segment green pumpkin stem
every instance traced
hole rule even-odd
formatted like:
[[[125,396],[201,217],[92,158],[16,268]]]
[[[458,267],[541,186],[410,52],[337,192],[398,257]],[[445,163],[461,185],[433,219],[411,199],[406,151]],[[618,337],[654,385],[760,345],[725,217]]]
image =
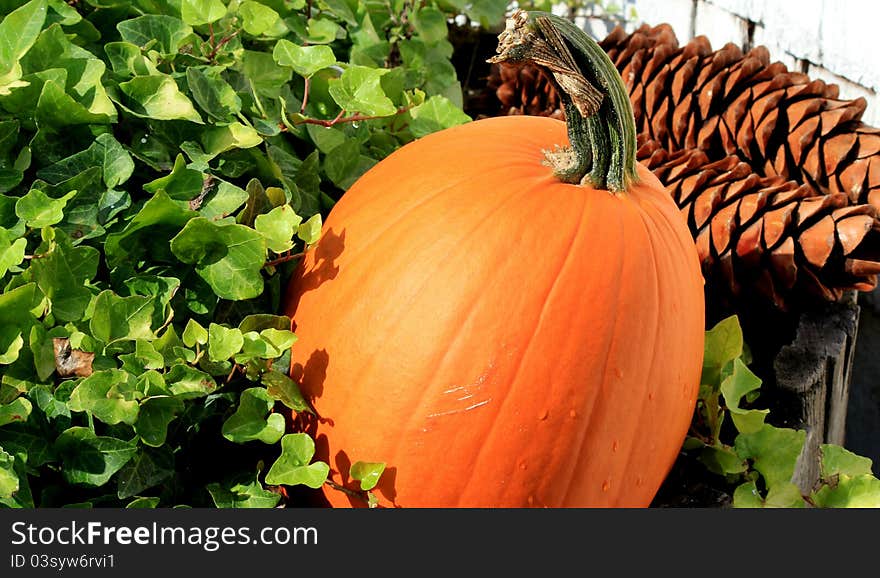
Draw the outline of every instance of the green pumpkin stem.
[[[532,63],[543,69],[560,94],[566,117],[570,146],[546,152],[548,164],[554,167],[555,175],[564,182],[584,184],[614,192],[624,192],[637,180],[635,155],[636,151],[635,123],[628,93],[616,68],[602,48],[585,32],[567,20],[548,13],[517,10],[507,21],[506,29],[500,34],[497,53],[489,62],[514,64]]]

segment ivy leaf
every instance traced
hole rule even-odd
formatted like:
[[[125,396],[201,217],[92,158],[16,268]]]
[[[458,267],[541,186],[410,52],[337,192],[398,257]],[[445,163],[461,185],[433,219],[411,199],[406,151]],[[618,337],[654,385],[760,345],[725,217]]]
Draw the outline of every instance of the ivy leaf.
[[[733,360],[743,355],[743,337],[738,318],[734,315],[721,321],[705,333],[705,338],[703,368],[701,383],[711,386],[716,389],[720,386],[723,377],[722,373]]]
[[[239,5],[239,12],[242,18],[242,26],[247,33],[256,36],[263,36],[278,37],[284,35],[289,31],[283,20],[277,12],[269,7],[257,2],[250,0],[246,0]]]
[[[55,448],[62,460],[62,475],[69,484],[92,486],[102,486],[138,452],[134,442],[127,442],[110,436],[98,436],[87,427],[73,427],[60,434],[55,443]]]
[[[172,199],[179,200],[189,200],[201,193],[205,178],[204,173],[187,167],[183,154],[178,154],[176,158],[171,172],[164,176],[158,178],[143,185],[144,190],[151,193],[164,192]]]
[[[96,372],[79,383],[71,393],[68,405],[72,411],[87,411],[103,422],[110,425],[121,423],[132,425],[138,419],[139,411],[138,399],[142,394],[136,388],[136,381],[133,375],[125,371],[117,369],[108,369]]]
[[[187,347],[193,347],[197,344],[204,345],[208,342],[209,335],[207,330],[191,317],[187,322],[182,335],[183,344]]]
[[[761,429],[769,410],[753,410],[743,409],[739,405],[743,397],[750,393],[759,389],[762,383],[761,379],[748,369],[741,359],[735,359],[733,363],[733,371],[721,383],[720,390],[724,398],[734,424],[741,433],[753,433]]]
[[[391,100],[386,96],[381,84],[381,77],[390,71],[386,69],[380,69],[357,65],[349,65],[340,77],[329,81],[329,94],[341,109],[351,112],[357,112],[370,116],[389,116],[396,113],[396,108]]]
[[[813,502],[819,507],[828,508],[880,508],[880,479],[868,474],[863,474],[854,477],[844,476],[839,479],[836,485],[824,485],[812,495]]]
[[[421,104],[413,108],[409,112],[413,120],[409,126],[414,136],[418,138],[450,127],[470,122],[471,118],[447,98],[441,95],[434,95]]]
[[[217,508],[273,508],[277,505],[281,498],[280,494],[264,489],[255,476],[252,480],[224,485],[215,482],[205,486]]]
[[[18,61],[25,55],[37,39],[47,15],[47,0],[32,0],[7,14],[0,23],[0,89],[4,83],[4,77],[13,72],[18,65]]]
[[[266,476],[266,483],[276,485],[304,485],[315,489],[321,487],[326,480],[329,472],[329,465],[323,462],[310,463],[315,451],[314,440],[306,433],[285,434],[281,439],[282,452],[278,459],[274,462]]]
[[[194,100],[204,112],[217,121],[227,121],[241,111],[241,100],[235,91],[222,77],[220,73],[222,69],[218,67],[189,67],[186,72],[187,84]]]
[[[428,6],[420,9],[413,14],[413,24],[416,31],[424,42],[429,43],[439,42],[446,39],[448,34],[447,23],[447,18],[445,14],[436,8]]]
[[[216,381],[208,374],[184,363],[172,365],[168,372],[165,376],[165,380],[170,392],[175,396],[185,400],[203,397],[213,392],[217,386]]]
[[[824,479],[830,479],[836,476],[848,476],[853,477],[872,474],[872,467],[873,463],[871,459],[866,457],[860,456],[840,446],[829,444],[823,444],[820,446],[821,458],[821,477]]]
[[[24,259],[26,251],[27,241],[24,237],[15,238],[11,232],[1,227],[0,228],[0,279],[13,267],[18,266]]]
[[[264,388],[257,387],[244,390],[241,394],[238,408],[235,413],[226,420],[222,427],[222,436],[235,443],[243,443],[257,440],[267,444],[275,444],[284,434],[285,424],[284,417],[280,414],[271,412],[274,402]]]
[[[266,388],[268,394],[275,400],[279,401],[287,407],[295,411],[313,413],[307,402],[301,392],[297,383],[286,375],[275,370],[271,370],[264,373],[261,377],[261,381]]]
[[[135,116],[157,120],[186,120],[200,124],[204,124],[203,120],[194,107],[192,103],[179,89],[175,81],[168,75],[151,75],[149,76],[137,76],[128,81],[119,84],[120,98],[117,102]]]
[[[777,428],[766,423],[760,430],[750,433],[743,433],[737,436],[735,443],[736,453],[743,459],[753,460],[753,467],[765,478],[767,488],[772,488],[776,485],[790,483],[794,474],[796,462],[802,450],[806,435],[806,431],[787,428]]]
[[[125,509],[155,509],[160,503],[161,499],[157,497],[138,497],[133,500],[125,506]]]
[[[10,498],[19,490],[20,484],[18,476],[14,468],[14,457],[4,451],[0,447],[0,498]]]
[[[166,440],[168,426],[185,408],[183,401],[179,397],[161,396],[154,396],[142,400],[137,420],[134,424],[134,430],[140,437],[144,444],[154,447],[161,447]]]
[[[128,297],[121,297],[109,290],[104,290],[95,298],[95,310],[89,324],[92,335],[96,338],[108,344],[118,340],[152,339],[154,335],[152,328],[154,305],[154,299],[146,296],[135,295]]]
[[[208,330],[208,356],[211,361],[223,361],[228,359],[240,351],[244,343],[244,339],[241,331],[237,328],[228,328],[215,323],[210,323]]]
[[[322,219],[320,214],[316,213],[297,228],[297,236],[307,244],[305,245],[311,245],[315,243],[320,239],[322,227]]]
[[[336,64],[336,58],[331,47],[323,45],[300,46],[282,38],[277,42],[273,51],[273,57],[279,65],[291,67],[299,75],[308,78],[320,70]]]
[[[108,263],[112,267],[128,262],[135,262],[147,254],[155,261],[171,261],[173,257],[169,245],[169,240],[178,233],[187,221],[198,214],[186,209],[172,199],[162,190],[158,190],[143,206],[122,231],[107,234],[104,250]]]
[[[284,204],[256,217],[253,227],[265,237],[268,248],[277,253],[281,253],[292,248],[294,244],[294,238],[302,219],[288,204]]]
[[[368,491],[373,489],[377,484],[386,467],[386,463],[376,462],[370,462],[358,461],[350,466],[350,475],[352,479],[360,481],[360,486],[361,490]]]
[[[193,26],[198,26],[218,21],[226,15],[227,8],[221,0],[182,0],[180,5],[181,17],[186,24]]]
[[[17,422],[21,423],[26,422],[32,410],[32,403],[23,397],[19,397],[11,402],[4,405],[0,405],[0,426]]]
[[[116,26],[123,40],[143,48],[153,45],[164,56],[171,56],[177,53],[183,41],[193,33],[193,28],[180,19],[175,17],[162,14],[146,14],[138,17],[120,22]]]
[[[29,227],[39,229],[53,225],[61,221],[64,217],[64,209],[68,200],[75,196],[76,191],[72,191],[58,199],[52,199],[39,189],[33,188],[16,202],[15,212],[18,217],[25,221]]]
[[[79,320],[93,297],[92,291],[87,288],[85,283],[94,278],[97,273],[100,257],[98,250],[89,246],[73,247],[71,240],[62,230],[44,230],[42,234],[44,241],[38,249],[41,258],[32,260],[30,274],[43,293],[50,301],[53,314],[61,321],[72,321]]]
[[[174,475],[174,457],[169,450],[155,450],[151,448],[143,448],[121,469],[117,478],[117,498],[126,499],[139,494],[164,482]]]
[[[257,297],[263,290],[263,278],[261,272],[266,259],[267,251],[265,240],[260,233],[246,226],[227,221],[213,222],[202,217],[189,220],[181,232],[171,240],[171,250],[183,263],[194,264],[198,275],[207,282],[220,298],[232,300],[241,300]]]

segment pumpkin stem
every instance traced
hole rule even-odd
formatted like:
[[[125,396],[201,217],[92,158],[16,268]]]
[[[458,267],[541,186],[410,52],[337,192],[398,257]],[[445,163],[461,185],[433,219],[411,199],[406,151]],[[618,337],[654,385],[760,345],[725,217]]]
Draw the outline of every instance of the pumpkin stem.
[[[588,34],[565,19],[546,13],[517,9],[507,21],[505,30],[500,34],[497,55],[488,60],[493,63],[520,64],[531,63],[543,69],[560,94],[566,117],[570,146],[546,152],[547,162],[554,167],[556,176],[565,182],[584,184],[614,192],[624,192],[637,180],[635,155],[636,151],[635,123],[631,104],[622,79],[607,54]]]

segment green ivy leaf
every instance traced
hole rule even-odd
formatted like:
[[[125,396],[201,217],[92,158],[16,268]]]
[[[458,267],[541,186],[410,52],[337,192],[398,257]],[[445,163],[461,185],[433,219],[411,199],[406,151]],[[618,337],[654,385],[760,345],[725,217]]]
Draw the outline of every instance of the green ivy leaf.
[[[221,508],[273,508],[277,505],[281,498],[280,494],[264,489],[255,476],[252,480],[245,482],[238,482],[226,485],[215,483],[208,484],[206,487],[216,507]]]
[[[273,51],[273,57],[279,65],[291,67],[298,75],[309,78],[318,71],[336,64],[336,58],[331,47],[326,45],[300,46],[282,38],[277,42]]]
[[[127,509],[155,509],[159,504],[161,500],[157,497],[138,497],[128,503],[125,507]]]
[[[303,396],[296,382],[286,375],[275,370],[271,370],[264,373],[261,377],[262,384],[266,387],[267,392],[273,399],[278,401],[294,411],[301,412],[313,413],[308,403]]]
[[[221,76],[222,67],[203,67],[189,67],[186,71],[187,84],[194,100],[202,110],[212,118],[218,121],[227,122],[241,111],[242,103],[240,98],[233,88]]]
[[[830,479],[834,477],[843,475],[853,477],[872,474],[872,467],[873,463],[871,459],[866,457],[860,456],[838,445],[826,444],[820,445],[821,459],[821,469],[820,474],[823,479]]]
[[[743,354],[743,336],[738,319],[735,315],[722,320],[705,333],[703,368],[701,383],[711,386],[716,389],[720,386],[723,377],[723,373],[730,363]]]
[[[98,436],[87,427],[73,427],[60,434],[55,443],[55,448],[62,460],[62,474],[69,484],[92,486],[102,486],[138,452],[135,443],[107,436]]]
[[[130,461],[120,470],[117,479],[117,497],[124,500],[157,486],[173,477],[174,473],[174,457],[170,450],[155,450],[151,448],[144,448],[137,451]]]
[[[149,446],[156,447],[162,446],[166,441],[168,425],[175,419],[177,415],[183,412],[185,408],[183,401],[179,397],[161,396],[152,396],[141,401],[137,420],[134,424],[134,430],[140,437],[143,443]]]
[[[241,331],[237,328],[230,328],[214,323],[210,323],[208,330],[208,356],[211,361],[223,361],[228,359],[240,351],[244,343],[244,339]]]
[[[393,103],[386,95],[381,84],[381,77],[390,71],[386,69],[379,69],[356,65],[349,65],[338,79],[330,79],[329,84],[329,93],[335,102],[344,110],[351,112],[357,112],[370,116],[389,116],[395,114],[396,108]]]
[[[95,372],[90,376],[81,381],[71,393],[68,405],[72,411],[87,411],[103,422],[110,425],[121,423],[132,425],[138,419],[139,411],[138,399],[143,395],[137,388],[137,383],[133,375],[125,371],[114,369],[109,369]]]
[[[242,26],[247,33],[256,36],[260,36],[279,37],[285,35],[288,31],[288,27],[284,25],[284,21],[276,11],[265,5],[251,0],[246,0],[239,5],[239,13],[242,18]]]
[[[165,380],[170,392],[175,396],[184,400],[203,397],[213,392],[217,386],[216,381],[209,374],[185,364],[176,364],[171,366],[168,372],[165,376]]]
[[[268,248],[278,254],[291,249],[294,244],[294,238],[302,219],[288,204],[284,204],[256,217],[253,227],[265,237]]]
[[[135,295],[128,297],[121,297],[109,290],[104,290],[96,297],[93,316],[89,323],[89,327],[93,336],[107,344],[120,340],[153,339],[154,335],[152,325],[154,306],[154,299],[146,296]]]
[[[732,373],[724,378],[720,386],[720,390],[724,398],[734,424],[741,433],[753,433],[761,429],[769,410],[750,410],[741,408],[739,404],[746,395],[759,389],[762,383],[761,379],[748,369],[741,359],[734,359]]]
[[[307,244],[305,245],[311,245],[315,243],[320,239],[322,228],[322,219],[320,214],[315,214],[299,226],[297,230],[297,236]]]
[[[75,321],[80,319],[93,297],[93,293],[86,285],[97,273],[100,257],[98,250],[88,246],[73,247],[71,240],[63,231],[43,229],[42,236],[44,241],[37,250],[41,257],[32,261],[30,271],[31,276],[45,296],[50,300],[53,313],[59,321]]]
[[[193,347],[197,344],[204,345],[208,342],[209,335],[207,330],[191,317],[187,322],[187,324],[182,335],[183,344],[187,347]]]
[[[172,56],[177,53],[184,40],[193,33],[193,28],[180,19],[172,16],[161,14],[146,14],[138,17],[120,22],[116,26],[123,40],[131,43],[142,48],[149,46],[155,47],[164,56]]]
[[[14,468],[14,457],[4,451],[0,447],[0,498],[10,498],[19,490],[20,484],[18,476]]]
[[[181,232],[171,240],[171,250],[183,263],[194,264],[198,275],[207,282],[219,297],[231,300],[241,300],[257,297],[263,290],[263,278],[261,272],[266,259],[267,251],[265,240],[261,234],[249,227],[226,221],[214,222],[201,217],[189,220]]]
[[[178,154],[176,158],[171,172],[164,176],[149,182],[143,185],[144,190],[151,193],[162,191],[168,195],[171,199],[188,201],[202,192],[205,178],[204,173],[187,167],[183,154]]]
[[[281,414],[270,413],[274,405],[274,401],[269,395],[264,388],[248,388],[241,393],[239,405],[235,413],[226,420],[222,427],[222,436],[235,443],[243,443],[256,440],[268,444],[274,444],[284,435],[285,423],[284,418]]]
[[[446,39],[448,34],[447,23],[447,18],[445,14],[436,8],[428,6],[417,10],[413,15],[413,24],[416,31],[424,42],[429,43],[439,42]]]
[[[824,485],[812,495],[812,499],[816,506],[824,508],[880,508],[880,479],[868,474],[853,476],[842,476],[835,485]]]
[[[0,94],[2,94],[2,88],[4,81],[17,80],[18,75],[4,79],[18,68],[20,73],[19,61],[28,51],[37,39],[47,15],[47,0],[32,0],[7,14],[0,23]]]
[[[16,202],[15,209],[16,215],[27,223],[29,227],[38,229],[53,225],[61,221],[64,217],[63,211],[69,199],[76,195],[76,191],[72,191],[58,199],[52,199],[39,189],[32,189]]]
[[[10,232],[3,228],[0,228],[0,279],[12,268],[20,265],[24,259],[26,252],[27,241],[24,237],[17,238]]]
[[[373,489],[377,484],[381,476],[385,469],[386,464],[381,462],[370,462],[358,461],[350,466],[350,475],[352,479],[360,481],[360,486],[361,490],[368,491]]]
[[[181,17],[186,24],[193,26],[197,26],[215,22],[226,16],[227,8],[221,0],[182,0],[180,5]]]
[[[806,431],[787,428],[779,428],[766,424],[756,432],[739,434],[735,441],[736,453],[743,459],[753,460],[753,467],[765,478],[767,488],[772,488],[777,485],[790,483],[794,474],[796,462],[802,450],[806,435]]]
[[[445,96],[434,95],[421,104],[413,108],[409,112],[413,120],[409,126],[414,136],[418,138],[450,127],[470,122],[471,118]]]
[[[32,411],[32,404],[25,397],[19,397],[9,403],[0,405],[0,426],[18,422],[21,423],[26,422]]]
[[[204,124],[203,120],[194,107],[192,103],[179,89],[175,81],[168,75],[151,75],[149,76],[137,76],[128,81],[119,84],[120,98],[117,102],[135,116],[157,120],[186,120],[200,124]]]
[[[308,434],[302,433],[284,435],[281,439],[282,452],[279,458],[274,462],[266,476],[266,483],[276,485],[305,485],[312,488],[320,488],[326,480],[329,472],[329,465],[323,462],[310,463],[315,451],[314,441]]]

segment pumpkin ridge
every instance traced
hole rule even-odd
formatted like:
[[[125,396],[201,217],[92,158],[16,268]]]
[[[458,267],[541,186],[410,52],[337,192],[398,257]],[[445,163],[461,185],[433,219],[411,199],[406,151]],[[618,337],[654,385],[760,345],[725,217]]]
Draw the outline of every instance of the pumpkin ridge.
[[[511,398],[511,394],[521,371],[526,357],[534,341],[535,336],[543,321],[546,308],[563,272],[570,261],[572,256],[572,250],[584,226],[585,217],[588,213],[587,208],[591,199],[589,194],[578,195],[582,200],[582,204],[578,224],[571,236],[565,256],[562,260],[558,269],[543,300],[542,306],[537,318],[534,329],[530,334],[529,340],[519,356],[518,362],[509,381],[510,387],[506,390],[503,398],[498,405],[498,413],[503,411],[505,403]],[[493,420],[488,432],[485,437],[485,441],[480,447],[474,460],[475,467],[480,462],[481,458],[489,444],[496,426],[499,420]],[[475,478],[471,477],[462,489],[456,505],[460,505],[461,499]],[[588,193],[599,193],[599,191],[584,190]]]
[[[586,440],[595,423],[592,417],[596,410],[602,403],[603,397],[601,393],[606,387],[607,382],[609,358],[618,330],[621,291],[615,292],[616,302],[614,307],[610,308],[614,315],[614,319],[605,351],[605,360],[601,384],[597,389],[588,413],[582,421],[584,426],[578,431],[577,451],[571,455],[580,456],[580,460],[570,460],[567,475],[562,478],[566,480],[561,496],[562,498],[560,503],[564,504],[568,503],[568,498],[580,461],[589,456],[583,456],[583,447]],[[613,229],[618,233],[619,244],[625,247],[625,237],[623,229],[623,220],[620,212],[616,210],[615,214],[618,218],[618,226]],[[618,258],[615,279],[620,279],[623,274],[623,258]],[[625,252],[619,252],[618,255],[623,256]]]
[[[471,236],[482,227],[492,225],[491,216],[509,206],[513,206],[511,203],[512,199],[533,193],[534,184],[526,181],[521,189],[507,195],[495,206],[481,217],[467,236]],[[421,389],[422,393],[414,406],[416,410],[411,412],[406,422],[400,431],[406,432],[411,430],[415,420],[421,417],[419,409],[426,404],[431,382]],[[383,359],[382,349],[378,349],[370,358],[369,362],[357,370],[357,374],[353,376],[353,381],[357,381],[362,376],[374,370],[375,366]],[[434,375],[438,374],[436,370],[451,350],[451,346],[464,334],[459,331],[455,331],[453,326],[453,334],[445,349],[437,354],[442,358],[432,365]],[[392,452],[390,452],[387,459],[392,459],[399,454],[403,441],[403,436],[399,436]],[[456,252],[449,255],[448,263],[453,263],[456,254],[469,250],[468,243],[462,243],[457,246]],[[337,410],[338,414],[343,415],[347,412],[353,399],[349,398],[348,402],[341,405]],[[424,281],[420,284],[420,288],[434,281],[436,270],[425,277]],[[476,304],[483,294],[475,287],[473,291],[477,294],[472,302]],[[351,290],[355,293],[363,289],[354,283]],[[413,294],[417,299],[421,290],[413,290]],[[387,341],[394,342],[392,331]],[[375,459],[386,459],[381,455]],[[468,317],[475,310],[471,308]],[[397,328],[401,327],[397,324],[393,324]],[[392,462],[388,466],[395,466]],[[424,202],[418,205],[423,206]]]
[[[641,203],[637,203],[636,207],[639,212],[641,222],[644,228],[646,237],[650,246],[651,265],[653,270],[654,292],[657,296],[658,305],[655,309],[654,320],[654,333],[653,346],[650,361],[647,365],[648,368],[654,368],[660,343],[660,324],[661,309],[659,305],[663,300],[660,295],[663,287],[660,281],[661,277],[657,261],[658,254],[655,237],[651,233],[649,223],[653,224],[655,230],[658,228],[651,213],[649,213]],[[630,466],[637,448],[636,444],[629,443],[625,460],[621,469],[625,472],[631,471]],[[648,406],[648,396],[642,396],[635,424],[643,424],[642,416],[646,413]],[[624,490],[623,482],[626,477],[622,476],[620,490]],[[648,370],[648,381],[652,381],[651,377],[652,370]]]
[[[418,201],[406,210],[397,214],[395,218],[385,221],[386,225],[380,229],[374,228],[375,233],[366,241],[362,240],[359,244],[346,250],[351,261],[362,249],[370,246],[376,239],[381,237],[402,221],[406,220],[410,213],[435,200],[450,190],[467,183],[467,177],[463,176],[460,180],[432,192],[424,198]],[[509,166],[497,166],[499,167],[489,168],[485,170],[484,174],[489,175],[494,171],[505,172],[509,171]]]

